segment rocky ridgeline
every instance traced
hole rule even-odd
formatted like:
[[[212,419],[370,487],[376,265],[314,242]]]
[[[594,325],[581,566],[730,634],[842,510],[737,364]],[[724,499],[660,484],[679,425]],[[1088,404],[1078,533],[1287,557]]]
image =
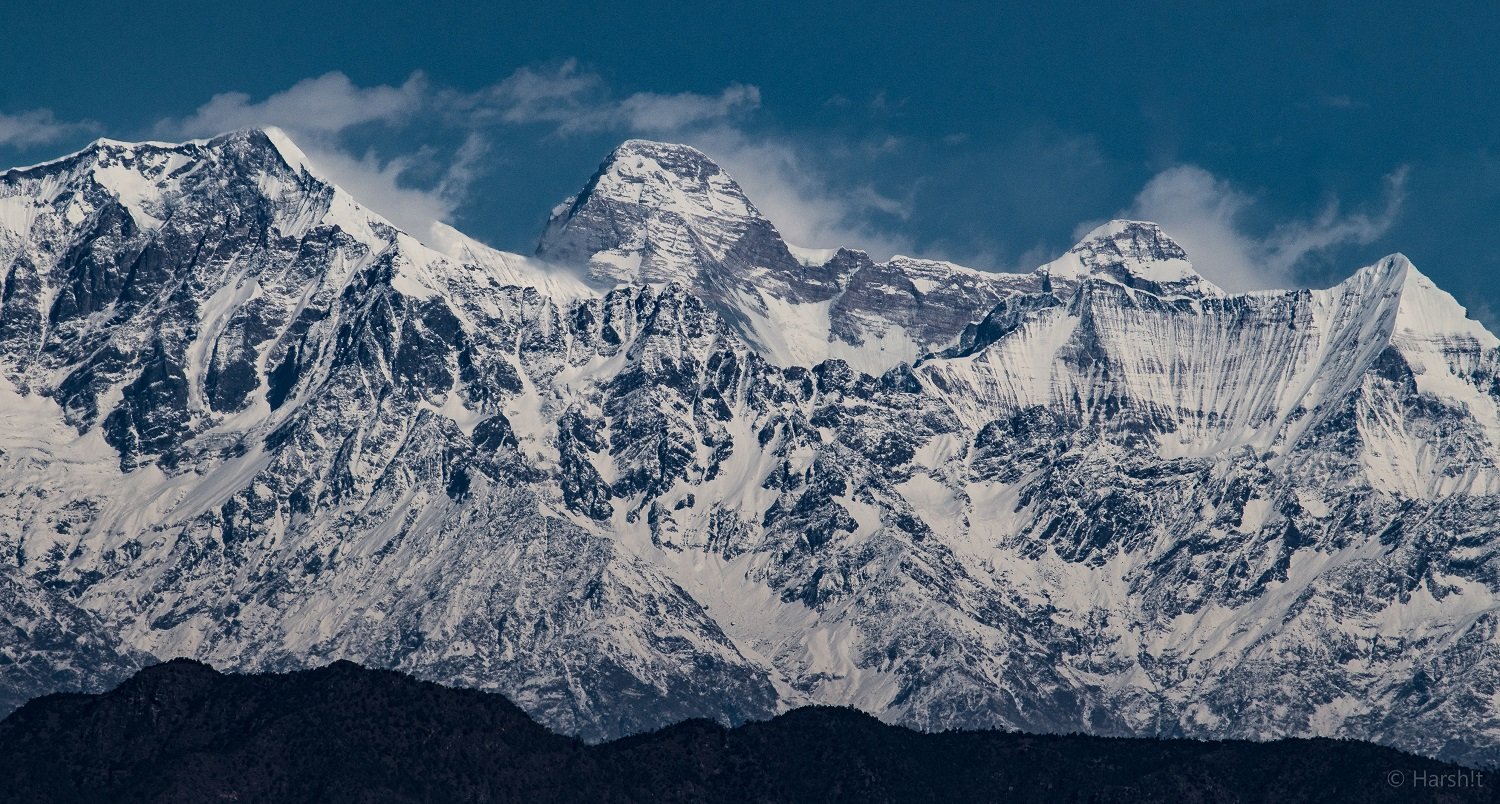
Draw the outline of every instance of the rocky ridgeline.
[[[580,195],[556,209],[534,258],[496,252],[445,229],[418,241],[358,205],[278,132],[248,131],[181,145],[99,143],[66,159],[0,175],[0,580],[1,700],[8,708],[50,690],[101,688],[154,657],[188,656],[243,670],[285,670],[342,659],[505,694],[548,726],[595,741],[699,716],[733,723],[809,703],[850,705],[906,725],[1197,737],[1346,736],[1471,763],[1498,757],[1496,636],[1497,341],[1402,257],[1386,258],[1331,289],[1228,296],[1198,276],[1177,244],[1152,223],[1112,222],[1036,273],[1010,275],[842,250],[818,266],[802,262],[720,168],[689,147],[630,141],[611,155]]]

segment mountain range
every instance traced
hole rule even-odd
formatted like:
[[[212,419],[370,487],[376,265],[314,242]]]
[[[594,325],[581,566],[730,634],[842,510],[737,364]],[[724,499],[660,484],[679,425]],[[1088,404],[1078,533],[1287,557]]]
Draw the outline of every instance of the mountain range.
[[[334,185],[281,131],[250,130],[179,144],[98,141],[74,155],[0,175],[0,712],[46,692],[102,690],[154,661],[184,656],[243,671],[288,671],[344,659],[454,685],[501,692],[545,726],[595,742],[700,717],[732,725],[808,704],[848,706],[918,729],[979,728],[1192,738],[1352,737],[1469,765],[1500,760],[1497,517],[1500,497],[1500,342],[1400,254],[1384,258],[1331,288],[1228,294],[1197,274],[1183,249],[1154,223],[1112,220],[1051,263],[1022,275],[792,246],[708,156],[681,145],[628,140],[548,220],[534,256],[498,252],[446,226],[407,234]]]

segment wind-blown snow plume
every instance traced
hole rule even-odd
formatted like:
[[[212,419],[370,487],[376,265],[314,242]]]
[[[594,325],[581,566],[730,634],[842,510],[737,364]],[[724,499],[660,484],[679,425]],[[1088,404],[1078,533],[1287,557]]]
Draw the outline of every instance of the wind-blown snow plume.
[[[1266,235],[1255,236],[1245,231],[1243,217],[1254,201],[1253,197],[1198,166],[1180,165],[1157,174],[1144,187],[1125,214],[1161,222],[1198,258],[1201,270],[1218,284],[1235,291],[1300,286],[1297,268],[1306,259],[1339,245],[1372,243],[1387,232],[1397,219],[1403,200],[1407,170],[1402,167],[1388,177],[1383,209],[1373,213],[1343,213],[1337,200],[1330,200],[1314,219],[1283,221]]]

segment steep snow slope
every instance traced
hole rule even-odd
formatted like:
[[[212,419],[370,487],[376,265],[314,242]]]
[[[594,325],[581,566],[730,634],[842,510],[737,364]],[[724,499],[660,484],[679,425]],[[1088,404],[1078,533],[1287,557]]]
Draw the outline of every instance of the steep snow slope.
[[[1417,391],[1462,409],[1478,448],[1488,453],[1496,447],[1495,401],[1484,379],[1500,342],[1467,317],[1458,304],[1397,254],[1328,290],[1260,293],[1241,297],[1167,298],[1097,279],[1086,280],[1065,304],[1055,296],[1023,296],[1003,302],[978,328],[978,341],[952,359],[928,362],[922,370],[950,407],[976,430],[995,417],[996,410],[1042,408],[1083,422],[1132,416],[1163,457],[1201,457],[1248,445],[1259,452],[1284,453],[1300,444],[1305,433],[1337,414],[1373,371],[1413,381]],[[1496,491],[1493,467],[1467,453],[1439,457],[1440,447],[1417,454],[1397,454],[1402,445],[1371,445],[1367,467],[1387,491],[1427,497],[1459,491],[1489,495]],[[1400,431],[1378,431],[1381,402],[1368,387],[1360,396],[1372,418],[1362,419],[1361,435],[1377,440],[1393,438],[1421,450],[1425,445]]]
[[[580,194],[556,207],[536,250],[539,257],[582,267],[601,285],[674,282],[691,289],[771,361],[783,366],[810,365],[829,357],[840,357],[861,370],[877,373],[952,343],[974,315],[1014,289],[1040,287],[1040,275],[1012,276],[982,272],[947,263],[899,257],[877,264],[862,252],[843,249],[815,253],[786,245],[773,225],[750,202],[736,183],[705,155],[688,146],[630,140],[611,153]]]
[[[828,358],[842,359],[858,370],[876,374],[954,344],[969,324],[1003,297],[1022,292],[1064,291],[1086,278],[1102,277],[1134,287],[1192,296],[1223,295],[1195,273],[1182,250],[1152,223],[1115,220],[1098,228],[1057,261],[1028,274],[998,274],[944,262],[897,256],[881,264],[852,249],[810,250],[788,245],[731,178],[702,153],[687,146],[632,140],[621,145],[603,163],[581,193],[556,207],[536,251],[542,258],[582,267],[599,284],[675,282],[693,290],[770,361],[785,366],[814,364]]]
[[[1179,247],[1151,223],[1112,221],[1036,273],[1003,276],[905,257],[878,264],[852,250],[800,261],[727,175],[691,148],[635,141],[621,145],[577,198],[557,210],[535,259],[500,253],[444,228],[419,244],[332,186],[280,134],[249,131],[185,145],[100,143],[61,161],[0,174],[0,371],[0,579],[30,603],[12,621],[64,623],[90,647],[60,649],[21,628],[7,654],[68,669],[58,686],[102,685],[146,655],[191,655],[228,667],[281,669],[345,658],[503,692],[554,727],[600,739],[695,715],[736,721],[804,702],[851,704],[904,724],[1206,736],[1349,735],[1454,758],[1489,761],[1498,755],[1495,564],[1497,342],[1402,257],[1388,258],[1328,290],[1226,295],[1196,275]],[[0,672],[12,701],[37,688]]]

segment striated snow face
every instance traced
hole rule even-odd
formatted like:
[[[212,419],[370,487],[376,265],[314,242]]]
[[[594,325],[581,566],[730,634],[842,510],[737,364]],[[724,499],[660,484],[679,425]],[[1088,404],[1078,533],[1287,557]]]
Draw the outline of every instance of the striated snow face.
[[[918,376],[929,377],[953,410],[976,430],[994,418],[996,411],[1039,407],[1083,422],[1109,419],[1128,406],[1163,458],[1207,456],[1242,447],[1280,456],[1298,447],[1305,434],[1341,414],[1372,372],[1395,372],[1422,392],[1462,409],[1473,437],[1495,447],[1495,402],[1486,377],[1498,342],[1403,258],[1395,256],[1361,271],[1337,288],[1191,300],[1136,291],[1105,280],[1085,280],[1068,301],[1028,311],[1026,297],[1002,303],[979,330],[1010,315],[1014,320],[964,353],[922,365]],[[1468,454],[1449,464],[1435,447],[1415,456],[1392,444],[1389,451],[1370,447],[1368,468],[1389,490],[1429,497],[1460,491],[1492,494],[1497,479],[1490,464],[1470,466]],[[1377,427],[1396,425],[1401,411],[1370,408],[1366,438],[1410,440],[1405,433],[1377,431]],[[1369,407],[1384,404],[1374,389],[1356,396]]]
[[[1196,275],[1179,247],[1151,223],[1112,222],[1034,274],[989,274],[938,261],[792,251],[725,174],[692,148],[634,141],[620,146],[576,200],[557,210],[535,258],[497,252],[443,226],[418,243],[321,178],[280,133],[249,131],[182,145],[99,142],[73,157],[0,175],[0,581],[1,706],[50,689],[100,687],[149,659],[186,655],[235,669],[288,669],[342,658],[505,693],[549,725],[596,740],[699,715],[735,722],[805,703],[849,704],[916,728],[988,727],[1210,737],[1349,736],[1470,762],[1499,757],[1496,518],[1500,511],[1500,343],[1399,255],[1385,259],[1330,289],[1226,295]]]

